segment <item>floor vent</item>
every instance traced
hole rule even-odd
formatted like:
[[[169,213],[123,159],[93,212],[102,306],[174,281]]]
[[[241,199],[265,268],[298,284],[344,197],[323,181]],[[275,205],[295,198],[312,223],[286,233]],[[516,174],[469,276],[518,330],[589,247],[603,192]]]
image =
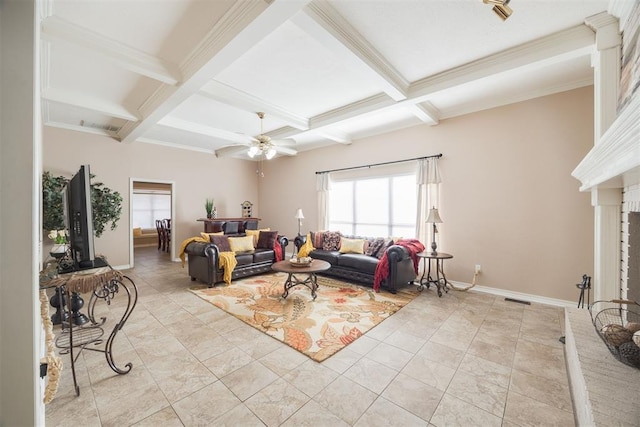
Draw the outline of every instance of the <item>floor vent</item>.
[[[520,300],[509,298],[505,298],[505,301],[514,302],[516,303],[530,305],[531,303],[532,302]]]

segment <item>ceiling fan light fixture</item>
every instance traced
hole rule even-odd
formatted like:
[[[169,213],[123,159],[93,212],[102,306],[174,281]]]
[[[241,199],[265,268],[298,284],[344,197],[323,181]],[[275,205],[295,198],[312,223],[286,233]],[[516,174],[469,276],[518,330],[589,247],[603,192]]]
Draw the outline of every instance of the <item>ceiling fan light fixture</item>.
[[[256,146],[251,146],[249,149],[247,154],[248,154],[250,158],[254,158],[260,151],[260,149]]]
[[[271,160],[276,154],[276,150],[272,147],[269,147],[266,152],[265,155],[265,156],[267,160]]]

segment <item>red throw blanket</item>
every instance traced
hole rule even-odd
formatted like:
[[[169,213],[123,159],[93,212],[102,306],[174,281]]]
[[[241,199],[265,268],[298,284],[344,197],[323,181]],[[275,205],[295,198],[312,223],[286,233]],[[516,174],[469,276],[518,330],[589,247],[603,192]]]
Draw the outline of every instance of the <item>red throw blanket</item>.
[[[404,239],[396,242],[395,244],[406,248],[413,261],[415,273],[418,274],[419,258],[417,254],[423,251],[425,247],[418,239]],[[386,251],[376,267],[373,287],[374,291],[379,292],[380,284],[389,276],[389,263]]]
[[[277,262],[283,260],[284,256],[282,248],[277,238],[276,241],[275,240],[273,248],[275,255],[275,261]]]

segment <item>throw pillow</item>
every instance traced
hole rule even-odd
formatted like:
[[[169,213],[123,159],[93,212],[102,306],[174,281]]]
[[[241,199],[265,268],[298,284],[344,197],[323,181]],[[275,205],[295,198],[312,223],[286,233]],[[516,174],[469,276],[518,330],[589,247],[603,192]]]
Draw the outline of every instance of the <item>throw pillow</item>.
[[[245,234],[253,236],[254,240],[254,247],[257,247],[257,245],[259,237],[260,232],[265,231],[270,231],[270,228],[266,228],[262,229],[250,230],[245,230]]]
[[[335,251],[339,250],[341,237],[341,233],[339,231],[335,232],[328,231],[324,233],[323,238],[322,249],[328,251]]]
[[[312,244],[315,249],[322,249],[323,247],[323,243],[324,235],[325,231],[319,231],[315,232],[311,232],[311,240]]]
[[[254,249],[253,240],[253,236],[247,235],[249,236],[237,237],[228,237],[230,248],[234,253],[249,251],[253,251]]]
[[[142,236],[143,232],[142,233],[142,228],[138,227],[137,228],[133,228],[133,235],[134,237],[138,237]]]
[[[231,251],[231,250],[228,237],[223,235],[219,235],[212,233],[209,237],[210,242],[216,245],[217,246],[219,251],[222,252],[227,252]]]
[[[365,241],[364,239],[351,239],[342,237],[339,253],[346,253],[363,254],[364,245]]]
[[[377,259],[382,259],[387,249],[394,244],[394,240],[390,238],[388,239],[384,239],[382,246],[380,248],[376,254]]]
[[[371,242],[365,252],[365,255],[376,257],[378,252],[383,245],[384,243],[384,239],[382,238],[377,238]]]
[[[256,248],[265,249],[273,249],[278,235],[278,231],[259,231],[259,237],[257,243]]]
[[[311,233],[308,233],[306,237],[305,243],[302,245],[298,252],[297,257],[300,258],[309,256],[309,255],[314,249],[311,238]]]
[[[209,233],[201,232],[200,234],[202,238],[206,240],[210,240],[210,237],[213,236],[221,236],[225,234],[223,232]]]

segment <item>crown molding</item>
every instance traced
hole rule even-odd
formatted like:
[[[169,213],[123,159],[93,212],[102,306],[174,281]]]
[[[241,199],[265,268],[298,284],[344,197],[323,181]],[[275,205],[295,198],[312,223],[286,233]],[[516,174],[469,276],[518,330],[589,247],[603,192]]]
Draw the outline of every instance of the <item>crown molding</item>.
[[[252,138],[249,136],[223,130],[198,123],[170,116],[166,116],[158,122],[157,126],[162,126],[192,133],[204,135],[235,143],[247,144],[252,142]]]
[[[133,48],[90,30],[67,21],[57,16],[50,16],[42,21],[42,38],[55,43],[64,42],[87,50],[130,71],[146,76],[166,84],[175,85],[181,80],[176,66],[147,53]]]
[[[184,150],[191,151],[199,152],[209,154],[214,154],[214,149],[207,149],[199,147],[195,147],[190,145],[185,145],[169,142],[147,137],[141,137],[136,140],[136,142],[162,146]]]
[[[348,22],[325,0],[317,0],[305,7],[304,12],[293,17],[292,22],[330,50],[344,61],[347,67],[357,68],[373,78],[384,92],[391,98],[398,101],[406,98],[409,82]]]
[[[87,96],[80,93],[74,92],[67,90],[61,90],[54,88],[47,88],[42,91],[42,99],[50,102],[78,107],[83,109],[92,111],[112,117],[134,122],[139,120],[138,114],[134,111],[126,108],[119,104],[106,101],[104,99]]]
[[[448,109],[443,109],[441,113],[441,119],[447,119],[488,109],[495,108],[554,94],[576,89],[587,86],[593,85],[593,77],[581,79],[556,85],[524,92],[514,92],[502,97],[491,97],[488,101],[486,100],[468,103]]]

